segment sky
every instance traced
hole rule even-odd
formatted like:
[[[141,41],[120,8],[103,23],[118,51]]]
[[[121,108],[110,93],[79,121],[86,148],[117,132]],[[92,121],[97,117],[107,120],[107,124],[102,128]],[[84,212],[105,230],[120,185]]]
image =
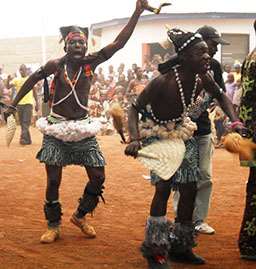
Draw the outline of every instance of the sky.
[[[127,17],[131,16],[136,4],[136,0],[49,0],[1,0],[0,31],[0,39],[29,36],[39,36],[43,34],[48,35],[59,35],[59,26],[72,25],[89,26],[92,24],[113,19]],[[156,7],[162,2],[171,2],[172,6],[165,8],[161,11],[165,13],[180,12],[252,12],[256,13],[256,0],[169,0],[148,0],[149,4]],[[146,10],[143,15],[151,14]]]

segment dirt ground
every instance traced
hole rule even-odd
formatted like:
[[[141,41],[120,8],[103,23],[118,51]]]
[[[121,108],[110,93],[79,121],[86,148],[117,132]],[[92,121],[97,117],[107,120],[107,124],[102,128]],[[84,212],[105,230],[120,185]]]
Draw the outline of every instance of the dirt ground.
[[[150,202],[153,194],[153,188],[141,177],[148,172],[136,160],[123,156],[124,145],[120,144],[118,136],[100,136],[99,141],[107,162],[106,171],[106,187],[105,194],[106,204],[100,203],[93,218],[88,219],[94,225],[97,231],[97,239],[85,239],[77,228],[68,221],[76,206],[78,199],[82,192],[87,179],[83,168],[74,166],[65,168],[61,188],[61,198],[63,209],[62,235],[60,240],[50,245],[43,245],[39,243],[39,239],[46,227],[43,212],[43,207],[45,187],[45,176],[44,167],[34,158],[41,145],[41,135],[36,129],[32,128],[33,145],[24,147],[18,144],[19,129],[17,130],[14,141],[8,149],[5,145],[4,134],[5,129],[0,127],[0,171],[1,175],[0,192],[0,269],[56,269],[105,269],[146,269],[146,263],[139,251],[139,247],[143,239],[145,221],[148,215]],[[203,269],[255,269],[256,263],[240,260],[237,245],[237,240],[244,203],[245,186],[247,175],[247,169],[239,167],[237,158],[218,148],[214,153],[213,176],[214,181],[212,203],[208,221],[216,230],[216,235],[199,235],[199,244],[195,251],[207,260],[207,264],[199,267]],[[184,265],[172,263],[171,269],[195,268],[198,266]],[[169,218],[173,217],[171,200],[169,206]]]

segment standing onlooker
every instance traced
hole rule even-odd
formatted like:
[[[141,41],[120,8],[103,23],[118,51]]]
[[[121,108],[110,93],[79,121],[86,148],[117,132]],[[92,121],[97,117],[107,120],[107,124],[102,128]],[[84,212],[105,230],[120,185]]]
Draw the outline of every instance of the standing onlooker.
[[[2,79],[0,75],[0,101],[3,101],[4,99],[4,91],[5,87],[3,79]],[[2,111],[1,105],[0,107],[0,124],[4,123],[3,122]]]
[[[23,145],[28,145],[32,143],[31,136],[29,130],[33,113],[33,96],[35,100],[35,108],[36,112],[38,109],[38,104],[37,95],[35,91],[33,89],[33,92],[31,91],[24,96],[19,103],[17,107],[18,115],[21,128],[20,144]],[[7,82],[7,88],[15,87],[16,91],[18,92],[27,79],[28,77],[27,69],[26,65],[22,64],[19,69],[19,70],[21,77],[14,78],[14,79],[10,81],[10,77],[8,77]]]
[[[236,83],[236,88],[233,98],[233,102],[234,108],[237,114],[239,113],[239,111],[241,100],[242,91],[241,82],[239,79]]]
[[[199,148],[199,160],[200,178],[197,183],[197,191],[195,203],[195,207],[193,216],[193,220],[195,225],[195,230],[200,233],[207,234],[214,234],[215,230],[209,225],[205,221],[207,217],[210,204],[210,200],[212,191],[212,163],[213,145],[211,131],[211,123],[209,117],[208,111],[204,111],[201,115],[196,121],[198,129],[194,135]],[[210,57],[211,57],[210,66],[211,71],[213,75],[215,81],[219,86],[220,88],[225,89],[225,87],[222,75],[222,69],[220,63],[212,57],[216,54],[218,44],[222,44],[225,45],[229,43],[222,39],[220,35],[214,27],[208,26],[203,26],[196,31],[202,36],[203,40],[207,43]],[[179,196],[176,191],[174,198],[174,207],[177,207]]]
[[[232,72],[234,75],[235,82],[238,82],[236,81],[241,80],[241,64],[238,62],[237,61],[234,65],[234,72]]]
[[[0,65],[0,80],[4,80],[8,77],[7,76],[3,71],[4,67],[1,63]]]
[[[231,69],[232,69],[230,64],[225,64],[223,68],[223,77],[224,83],[226,83],[228,74],[231,73]]]
[[[236,84],[235,79],[233,73],[229,73],[227,77],[227,81],[225,83],[226,90],[226,94],[233,104],[233,99],[236,88]]]
[[[211,131],[211,124],[208,113],[206,110],[198,119],[196,122],[199,129],[195,133],[195,137],[199,147],[199,158],[200,180],[198,181],[197,188],[198,189],[195,203],[195,207],[193,219],[195,224],[195,230],[201,233],[206,234],[212,234],[216,231],[209,225],[205,222],[208,215],[212,190],[212,163],[213,147]],[[210,67],[212,73],[215,81],[219,86],[223,90],[225,91],[225,85],[223,80],[221,64],[217,60],[213,58],[218,50],[218,45],[228,45],[229,43],[222,38],[216,29],[210,26],[205,25],[196,31],[201,34],[204,40],[207,44],[211,58]]]
[[[246,194],[246,203],[244,211],[244,214],[239,237],[239,247],[241,258],[256,261],[256,164],[255,153],[253,160],[241,160],[241,165],[249,167],[249,175],[247,183]],[[240,118],[248,129],[248,137],[251,138],[255,143],[256,141],[256,72],[256,46],[253,51],[247,56],[243,64],[242,75],[241,84],[242,82],[242,94],[240,112]],[[254,22],[254,29],[256,34],[256,19]]]
[[[0,98],[4,97],[3,96],[3,90],[5,87],[3,79],[2,79],[0,75]]]

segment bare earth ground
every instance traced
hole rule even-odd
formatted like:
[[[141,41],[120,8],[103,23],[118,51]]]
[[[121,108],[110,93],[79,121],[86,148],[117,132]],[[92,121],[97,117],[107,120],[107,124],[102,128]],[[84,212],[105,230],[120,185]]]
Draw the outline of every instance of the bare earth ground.
[[[68,221],[77,204],[77,200],[81,194],[87,179],[83,168],[73,166],[64,169],[61,191],[61,197],[63,208],[62,238],[52,245],[43,245],[39,243],[39,238],[46,227],[43,214],[43,208],[45,185],[45,176],[44,167],[34,158],[41,145],[41,135],[36,129],[32,128],[33,145],[24,147],[18,144],[19,129],[17,130],[15,138],[9,149],[5,145],[5,130],[3,126],[0,130],[0,169],[1,173],[0,194],[0,269],[26,269],[52,269],[59,268],[80,269],[107,269],[146,269],[146,263],[139,251],[139,247],[143,239],[145,221],[148,215],[150,202],[153,194],[153,188],[141,177],[148,172],[136,161],[123,155],[124,146],[120,144],[118,136],[102,136],[98,138],[107,161],[106,174],[107,178],[105,194],[106,204],[100,203],[93,218],[88,219],[94,225],[97,231],[97,238],[92,240],[84,239],[80,231]],[[212,203],[208,221],[216,230],[216,234],[211,236],[199,236],[199,245],[196,249],[197,253],[207,259],[207,264],[199,267],[203,269],[255,269],[256,263],[240,260],[237,245],[237,240],[244,203],[244,199],[247,170],[239,167],[237,158],[219,148],[214,155],[213,173],[214,185]],[[184,265],[172,263],[172,269],[195,268],[198,266]],[[169,217],[172,218],[172,205],[170,200],[169,207]]]

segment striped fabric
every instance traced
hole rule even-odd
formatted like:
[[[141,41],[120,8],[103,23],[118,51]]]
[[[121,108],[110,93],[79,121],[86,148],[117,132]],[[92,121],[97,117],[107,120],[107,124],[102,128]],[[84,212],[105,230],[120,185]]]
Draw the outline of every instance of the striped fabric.
[[[62,166],[71,165],[77,165],[93,167],[101,167],[105,166],[105,160],[97,142],[96,138],[94,137],[87,138],[77,142],[64,142],[51,136],[44,135],[42,148],[37,154],[36,158],[41,162],[50,165]]]
[[[199,167],[199,155],[198,146],[194,138],[191,139],[185,142],[186,150],[184,158],[182,163],[179,168],[173,176],[171,177],[172,181],[173,188],[176,188],[177,184],[183,184],[191,182],[196,182],[198,181],[200,176]],[[150,176],[151,184],[155,185],[158,182],[163,179],[157,175],[152,171],[151,170]],[[144,146],[148,145],[160,139],[153,137],[149,138],[151,139],[146,139],[142,141]]]

